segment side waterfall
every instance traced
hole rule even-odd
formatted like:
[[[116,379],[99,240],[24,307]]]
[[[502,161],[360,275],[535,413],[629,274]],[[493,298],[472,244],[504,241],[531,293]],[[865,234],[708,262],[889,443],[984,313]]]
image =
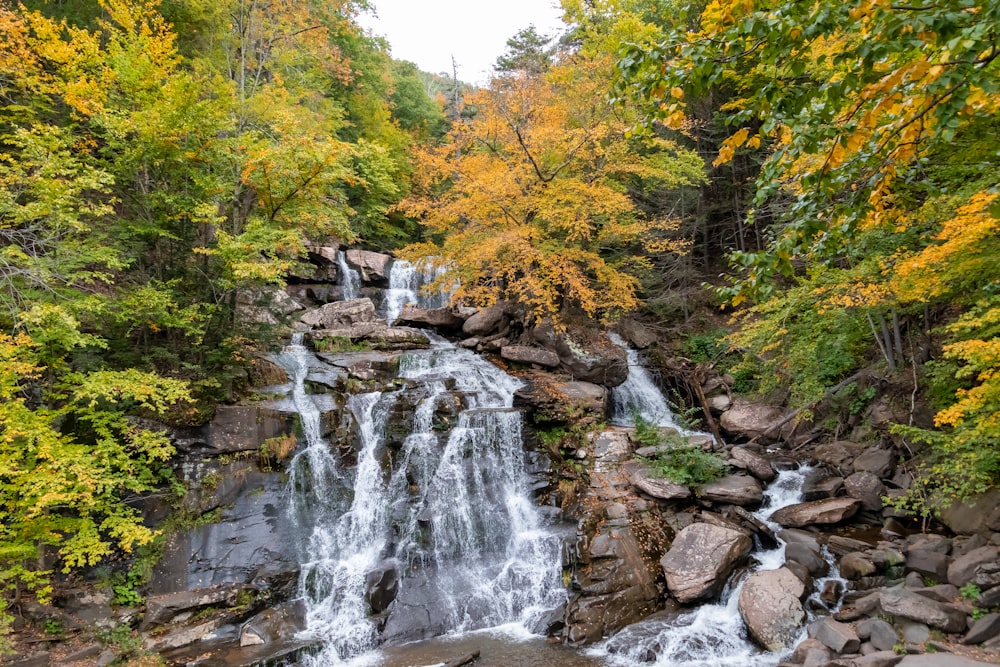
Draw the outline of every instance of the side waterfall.
[[[404,307],[409,304],[429,309],[445,307],[449,303],[453,289],[442,289],[428,294],[423,288],[440,279],[447,273],[448,267],[443,265],[435,266],[428,264],[415,265],[405,260],[394,260],[390,269],[389,288],[385,293],[381,313],[390,325],[399,317]]]
[[[309,532],[299,589],[307,608],[308,636],[323,641],[324,649],[310,660],[310,665],[372,664],[383,641],[403,641],[512,623],[527,627],[567,599],[562,580],[562,541],[542,520],[530,494],[525,468],[520,413],[511,408],[519,381],[472,353],[439,340],[430,349],[400,354],[397,380],[382,391],[349,395],[340,418],[356,435],[351,454],[343,456],[345,442],[335,447],[321,437],[320,414],[306,388],[306,377],[318,360],[295,339],[278,359],[293,379],[293,401],[302,419],[305,444],[290,464],[291,517]],[[372,591],[391,591],[388,602],[377,602]],[[402,411],[408,423],[392,422]],[[400,445],[398,429],[406,428]],[[441,424],[443,414],[452,422]]]
[[[349,266],[346,259],[346,253],[339,249],[336,256],[339,274],[339,283],[343,291],[343,299],[348,300],[358,298],[360,291],[360,274]]]

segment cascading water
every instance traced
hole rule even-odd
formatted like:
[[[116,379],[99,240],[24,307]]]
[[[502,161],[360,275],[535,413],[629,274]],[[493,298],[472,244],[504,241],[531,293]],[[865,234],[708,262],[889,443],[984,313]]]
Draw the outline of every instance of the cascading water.
[[[679,428],[667,403],[647,369],[642,365],[637,351],[627,345],[621,337],[612,332],[608,336],[614,343],[626,349],[629,369],[628,377],[624,383],[612,389],[611,398],[611,422],[616,425],[627,426],[634,425],[636,416],[648,423],[659,426]]]
[[[667,620],[653,620],[640,622],[623,630],[591,653],[605,657],[609,665],[626,667],[642,662],[654,667],[774,667],[780,660],[780,655],[761,651],[750,639],[738,611],[740,585],[726,587],[718,603],[703,605],[692,611]],[[766,490],[762,507],[754,516],[764,521],[780,508],[800,501],[801,487],[809,471],[805,466],[799,469],[782,472]],[[756,570],[778,569],[784,562],[784,544],[774,549],[753,553]]]
[[[780,661],[780,655],[763,652],[751,642],[738,610],[740,585],[725,587],[718,604],[706,604],[690,612],[665,620],[646,620],[628,627],[588,653],[603,658],[608,665],[626,667],[641,663],[657,667],[772,667]],[[633,424],[636,415],[653,424],[677,427],[667,404],[649,375],[641,365],[635,350],[628,348],[629,379],[620,387],[613,390],[613,421],[621,425]],[[800,501],[802,487],[812,468],[804,466],[797,469],[782,472],[766,489],[762,506],[754,515],[776,532],[781,527],[768,521],[777,510]],[[784,544],[779,544],[778,548],[755,552],[752,557],[757,571],[780,568],[784,562]],[[625,342],[612,333],[612,340],[625,347]],[[837,578],[838,573],[832,568],[828,578]]]
[[[307,607],[308,636],[324,641],[323,651],[309,659],[314,666],[367,663],[378,660],[373,652],[385,638],[399,641],[518,622],[526,626],[566,600],[561,578],[561,538],[546,528],[532,501],[525,472],[520,413],[510,409],[518,381],[472,353],[437,340],[431,349],[400,355],[399,378],[390,391],[351,395],[345,409],[359,437],[356,466],[348,466],[331,453],[331,446],[320,437],[319,414],[305,390],[305,376],[314,358],[296,341],[278,358],[294,380],[293,401],[302,418],[307,445],[292,461],[290,479],[294,517],[310,531],[299,589]],[[380,618],[372,618],[371,580],[386,574],[399,585],[391,606]],[[391,443],[391,416],[403,400],[415,404],[403,443]],[[437,422],[448,407],[455,425],[449,430]]]
[[[429,262],[416,265],[404,260],[394,260],[390,268],[389,288],[385,293],[382,309],[384,318],[390,325],[397,319],[406,305],[414,305],[427,309],[444,307],[449,303],[453,289],[440,289],[428,294],[423,288],[442,278],[448,271],[447,265],[435,265]]]
[[[343,299],[348,300],[358,298],[360,291],[360,274],[349,266],[346,259],[346,252],[338,250],[336,255],[340,279],[340,283],[343,293]]]

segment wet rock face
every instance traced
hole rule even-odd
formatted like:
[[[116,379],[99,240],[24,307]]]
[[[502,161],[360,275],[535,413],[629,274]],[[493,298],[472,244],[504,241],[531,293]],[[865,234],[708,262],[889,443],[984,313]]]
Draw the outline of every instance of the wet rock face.
[[[676,537],[670,549],[660,562],[670,591],[679,602],[686,603],[709,598],[718,594],[730,574],[738,563],[748,555],[752,547],[752,539],[744,532],[699,522],[683,529]]]
[[[797,635],[806,617],[801,601],[805,593],[805,585],[788,569],[783,567],[776,570],[761,571],[753,573],[744,584],[741,590],[738,604],[740,614],[754,640],[770,651],[779,651],[790,647]]]
[[[155,567],[150,586],[151,594],[158,595],[183,591],[196,591],[216,586],[237,585],[266,590],[290,592],[298,578],[299,558],[293,546],[298,541],[293,527],[285,515],[285,496],[284,481],[280,473],[258,473],[246,476],[244,487],[231,506],[220,510],[217,522],[204,524],[169,536],[163,556]]]
[[[602,385],[610,388],[622,384],[628,376],[627,351],[611,342],[604,333],[595,329],[571,325],[566,333],[556,333],[550,320],[545,320],[531,332],[532,340],[543,347],[556,353],[559,367],[571,375],[573,379]]]

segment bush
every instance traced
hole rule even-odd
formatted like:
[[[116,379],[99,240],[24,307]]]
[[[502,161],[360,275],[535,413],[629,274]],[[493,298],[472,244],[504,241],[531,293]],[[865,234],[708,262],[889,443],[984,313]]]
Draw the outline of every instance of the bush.
[[[727,472],[727,465],[717,454],[705,451],[698,447],[690,445],[681,445],[664,450],[652,458],[644,459],[657,475],[671,480],[676,483],[688,486],[700,486],[714,481],[722,477]]]

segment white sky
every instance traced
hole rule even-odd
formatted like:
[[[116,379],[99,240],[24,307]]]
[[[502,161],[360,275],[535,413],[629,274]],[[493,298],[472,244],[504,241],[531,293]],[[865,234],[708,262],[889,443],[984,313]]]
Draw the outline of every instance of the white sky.
[[[423,70],[433,73],[452,72],[452,54],[458,65],[458,79],[470,83],[485,84],[497,57],[504,53],[507,39],[532,24],[539,34],[553,34],[563,29],[557,0],[386,0],[372,0],[377,17],[367,14],[360,17],[359,22],[375,34],[387,38],[394,58],[414,62]]]

